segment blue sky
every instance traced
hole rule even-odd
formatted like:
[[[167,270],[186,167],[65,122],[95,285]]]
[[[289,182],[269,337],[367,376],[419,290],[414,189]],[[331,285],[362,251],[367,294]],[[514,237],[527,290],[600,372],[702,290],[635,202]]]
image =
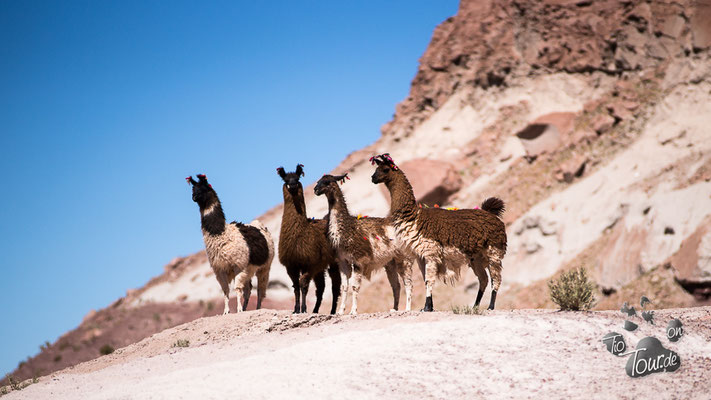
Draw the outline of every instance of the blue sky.
[[[0,374],[11,371],[19,361],[38,352],[40,345],[77,326],[88,310],[102,308],[125,294],[126,289],[140,287],[174,257],[188,255],[203,248],[197,210],[183,177],[205,172],[222,199],[228,219],[250,220],[281,201],[281,185],[274,168],[304,163],[308,184],[338,164],[345,155],[378,139],[380,126],[391,118],[396,104],[404,98],[435,26],[456,13],[457,1],[403,1],[308,2],[12,1],[0,2],[0,165],[5,181],[0,198],[1,274]]]

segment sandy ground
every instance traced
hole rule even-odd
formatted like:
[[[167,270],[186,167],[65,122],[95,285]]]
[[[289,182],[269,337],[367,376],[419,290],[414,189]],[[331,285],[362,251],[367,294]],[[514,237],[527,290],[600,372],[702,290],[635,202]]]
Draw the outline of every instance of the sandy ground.
[[[77,399],[284,398],[424,398],[468,398],[477,397],[512,398],[707,398],[711,387],[711,307],[657,311],[657,326],[641,323],[637,332],[629,333],[622,329],[624,315],[615,311],[579,313],[538,310],[494,311],[481,316],[455,315],[450,312],[422,313],[385,313],[338,317],[323,315],[291,315],[283,311],[265,310],[204,318],[164,331],[109,355],[48,376],[21,391],[3,396],[8,399]],[[624,334],[628,347],[647,335],[654,335],[681,357],[682,365],[675,373],[660,373],[633,380],[623,370],[628,357],[616,357],[606,351],[600,339],[613,330]],[[683,321],[686,334],[678,343],[670,343],[664,335],[665,322],[676,316]],[[171,347],[179,339],[190,340],[188,348]]]

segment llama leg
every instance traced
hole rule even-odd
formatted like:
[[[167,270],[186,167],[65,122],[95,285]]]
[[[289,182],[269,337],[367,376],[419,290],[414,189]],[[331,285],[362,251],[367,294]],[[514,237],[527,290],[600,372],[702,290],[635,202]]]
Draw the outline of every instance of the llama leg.
[[[294,292],[295,302],[294,309],[293,313],[299,313],[300,309],[300,296],[301,292],[300,285],[299,272],[297,268],[288,268],[287,272],[292,282]]]
[[[340,266],[336,263],[329,265],[329,276],[331,280],[332,298],[332,305],[331,309],[330,314],[336,314],[338,302],[339,297],[341,288],[341,276],[339,267]]]
[[[501,260],[503,256],[503,252],[501,250],[490,247],[488,252],[489,266],[489,272],[491,276],[492,282],[492,288],[490,304],[488,308],[489,310],[493,310],[495,308],[496,296],[500,286],[501,282],[501,273],[502,267]]]
[[[251,295],[252,287],[251,279],[250,279],[245,282],[245,284],[243,290],[243,299],[242,310],[246,311]]]
[[[349,315],[357,315],[357,300],[361,282],[362,276],[360,267],[354,264],[353,269],[353,278],[351,286],[352,292],[352,307]]]
[[[267,289],[269,281],[270,266],[266,265],[261,267],[257,272],[257,305],[256,309],[261,309],[261,305],[263,300],[266,296]]]
[[[341,315],[344,314],[345,310],[346,303],[349,284],[349,279],[352,274],[352,264],[345,262],[340,262],[339,266],[341,277],[341,283],[340,302],[337,314]]]
[[[301,304],[300,313],[306,313],[307,309],[306,300],[310,284],[312,277],[310,273],[303,273],[300,280],[301,292]]]
[[[479,284],[478,292],[474,306],[478,307],[480,303],[485,290],[488,284],[488,277],[485,270],[487,266],[486,262],[483,258],[481,254],[476,254],[470,261],[470,266],[471,268],[478,278]]]
[[[400,272],[400,276],[403,281],[405,287],[406,299],[406,311],[411,311],[412,293],[412,265],[413,263],[411,259],[404,259],[402,265]]]
[[[240,287],[238,283],[238,285],[235,290],[236,304],[237,302],[236,312],[239,313],[243,311],[242,307],[243,303],[243,293],[244,287]]]
[[[251,278],[253,274],[253,268],[250,273],[249,267],[244,269],[237,274],[235,278],[236,286],[237,308],[237,312],[241,312],[245,310],[248,302],[248,298],[251,294]],[[243,294],[245,298],[243,300]]]
[[[417,257],[417,263],[422,275],[423,281],[426,280],[426,274],[425,267],[426,269],[426,264],[424,259],[420,257]]]
[[[389,261],[385,266],[386,273],[389,282],[393,293],[393,308],[389,311],[393,312],[398,310],[400,294],[400,283],[398,279],[398,268],[401,266],[394,260]]]
[[[226,274],[222,273],[216,273],[216,277],[220,285],[224,295],[224,308],[223,315],[229,314],[229,280]]]
[[[433,260],[426,260],[425,275],[426,297],[425,305],[422,311],[430,312],[434,311],[432,294],[437,275],[437,263]]]
[[[322,300],[325,287],[325,272],[323,271],[318,273],[314,277],[314,281],[316,289],[316,302],[312,313],[318,313]]]

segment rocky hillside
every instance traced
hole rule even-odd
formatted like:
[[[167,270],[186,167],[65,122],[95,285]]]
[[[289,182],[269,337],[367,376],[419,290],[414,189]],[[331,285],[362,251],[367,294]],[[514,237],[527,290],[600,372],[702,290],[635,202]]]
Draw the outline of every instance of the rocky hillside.
[[[409,96],[398,106],[393,120],[384,125],[380,140],[347,156],[334,172],[349,172],[351,180],[342,187],[353,213],[378,216],[388,213],[389,199],[384,187],[369,183],[373,168],[366,160],[374,154],[388,151],[410,178],[420,202],[430,205],[472,207],[493,194],[506,200],[509,250],[504,260],[503,283],[497,306],[504,308],[553,307],[547,295],[546,282],[564,270],[583,264],[598,282],[598,309],[618,308],[621,302],[645,294],[658,300],[657,307],[685,307],[708,304],[711,293],[711,28],[711,1],[669,1],[463,0],[457,14],[437,26],[414,79]],[[202,253],[172,261],[162,274],[100,312],[89,314],[83,323],[19,367],[15,374],[19,379],[44,374],[100,355],[101,346],[122,347],[166,328],[217,312],[219,289]],[[441,285],[435,288],[436,309],[448,309],[451,305],[472,303],[478,283],[470,271],[453,287]],[[360,311],[386,311],[392,299],[383,273],[363,284]],[[267,307],[288,308],[292,301],[289,278],[275,257]],[[326,214],[327,204],[306,188],[307,212],[314,217]],[[281,205],[259,217],[278,239]],[[419,308],[423,300],[421,280],[416,272],[414,306]]]

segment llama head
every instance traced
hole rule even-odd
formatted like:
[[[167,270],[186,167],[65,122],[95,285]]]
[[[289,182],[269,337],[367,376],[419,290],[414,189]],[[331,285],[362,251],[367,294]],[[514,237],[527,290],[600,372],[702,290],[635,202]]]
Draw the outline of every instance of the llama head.
[[[395,172],[400,170],[399,169],[390,156],[389,153],[383,153],[385,154],[375,156],[370,158],[371,164],[377,164],[376,170],[372,176],[371,179],[374,184],[382,183],[386,183],[390,181]]]
[[[297,164],[295,171],[287,173],[282,166],[277,168],[277,172],[284,182],[284,186],[292,195],[296,195],[300,190],[303,190],[300,181],[300,177],[304,176],[303,167],[305,167],[301,164]]]
[[[211,204],[217,200],[217,195],[213,188],[208,182],[206,176],[203,174],[197,174],[198,181],[195,181],[192,176],[185,178],[188,183],[192,186],[192,198],[194,202],[198,203],[199,206],[204,208]]]
[[[345,183],[345,180],[350,179],[347,175],[347,173],[337,176],[329,175],[325,175],[319,180],[314,188],[314,193],[317,195],[328,194],[333,192],[334,190],[338,190],[338,183]]]

